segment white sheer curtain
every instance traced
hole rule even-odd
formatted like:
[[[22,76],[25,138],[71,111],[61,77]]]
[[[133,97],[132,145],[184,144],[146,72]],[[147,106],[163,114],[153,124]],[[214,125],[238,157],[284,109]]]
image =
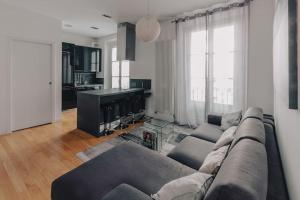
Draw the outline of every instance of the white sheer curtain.
[[[245,109],[247,92],[246,88],[247,78],[246,78],[248,46],[248,13],[249,9],[247,5],[243,7],[233,8],[228,11],[218,12],[208,16],[208,50],[209,60],[208,64],[209,74],[209,92],[207,102],[208,100],[208,112],[224,113],[239,110]]]
[[[174,80],[175,50],[176,28],[175,24],[170,22],[171,21],[166,21],[161,24],[162,29],[160,36],[156,42],[155,47],[156,45],[156,74],[155,79],[156,77],[155,98],[155,110],[157,117],[167,120],[174,121]]]
[[[177,55],[177,61],[175,69],[176,84],[175,87],[175,112],[176,120],[181,124],[188,124],[191,126],[197,126],[205,121],[207,113],[212,112],[222,113],[244,109],[246,96],[246,83],[248,22],[248,6],[229,9],[182,22],[177,24]],[[226,4],[220,4],[207,10],[211,11],[217,8],[227,6]],[[233,4],[232,0],[228,4]]]
[[[181,124],[188,124],[191,126],[196,126],[205,119],[205,99],[206,77],[206,41],[207,37],[206,24],[206,17],[201,17],[193,20],[189,20],[185,22],[178,23],[177,26],[176,54],[175,79],[175,111],[176,121]]]

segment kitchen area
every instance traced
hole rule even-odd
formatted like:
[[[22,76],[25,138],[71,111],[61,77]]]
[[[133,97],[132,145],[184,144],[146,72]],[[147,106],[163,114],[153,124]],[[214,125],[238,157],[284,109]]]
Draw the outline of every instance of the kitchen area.
[[[99,77],[99,75],[102,70],[102,65],[101,67],[102,59],[102,49],[94,47],[90,47],[80,46],[73,44],[64,42],[62,45],[62,111],[70,109],[77,108],[77,96],[78,92],[93,90],[101,90],[103,87],[104,79]]]
[[[102,63],[109,63],[107,62],[102,62],[103,56],[101,48],[82,46],[65,42],[62,45],[62,110],[77,109],[77,128],[97,137],[108,135],[113,133],[116,128],[121,128],[140,120],[145,116],[146,103],[146,99],[151,96],[151,79],[132,79],[129,73],[127,86],[123,87],[122,75],[123,65],[119,65],[118,73],[120,77],[118,87],[110,86],[105,87],[109,89],[104,89],[104,78],[109,79],[114,79],[114,72],[110,75],[103,76],[104,68],[113,67],[107,71],[113,71],[114,66],[102,66]],[[135,25],[128,23],[122,23],[118,25],[117,42],[115,49],[117,49],[116,57],[117,63],[128,62],[135,62],[136,56],[136,38]]]

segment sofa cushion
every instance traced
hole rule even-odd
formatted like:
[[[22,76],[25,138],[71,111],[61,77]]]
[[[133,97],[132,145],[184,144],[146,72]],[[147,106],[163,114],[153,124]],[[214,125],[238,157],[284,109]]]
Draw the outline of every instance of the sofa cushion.
[[[127,184],[121,184],[115,188],[103,197],[102,200],[130,200],[152,200],[152,198],[144,193],[133,187]]]
[[[221,147],[217,150],[213,151],[212,152],[208,154],[201,167],[199,170],[200,172],[210,174],[215,174],[219,169],[222,163],[225,158],[226,155],[229,148],[229,145]]]
[[[177,161],[194,169],[197,170],[200,168],[204,161],[207,155],[213,150],[214,144],[205,140],[202,140],[194,137],[188,136],[175,147],[167,156]]]
[[[126,142],[106,152],[57,179],[52,184],[52,200],[98,200],[100,199],[113,189],[123,183],[126,183],[134,187],[148,195],[153,194],[159,190],[163,185],[173,180],[193,173],[196,171],[169,158],[158,153],[131,142]]]
[[[266,151],[264,145],[255,141],[247,139],[244,139],[237,144],[228,155],[224,161],[220,169],[213,182],[206,195],[205,200],[226,200],[224,199],[233,200],[265,200],[267,195],[268,178],[267,159]]]
[[[244,114],[242,118],[242,122],[243,121],[248,118],[255,118],[261,120],[263,120],[263,110],[260,108],[255,107],[252,107],[248,108],[246,112]]]
[[[217,114],[213,114],[212,113],[208,114],[207,119],[207,123],[214,125],[221,126],[222,119],[222,115]]]
[[[264,125],[262,121],[255,118],[247,118],[241,123],[236,132],[235,137],[235,138],[232,143],[230,148],[232,149],[238,142],[244,139],[249,139],[265,144],[265,132]]]
[[[231,113],[227,113],[222,115],[221,128],[224,131],[228,129],[233,126],[238,126],[241,120],[242,116],[242,111],[238,111],[238,112]]]
[[[203,199],[213,179],[212,175],[198,172],[191,175],[186,176],[172,181],[163,186],[156,194],[152,195],[153,200],[176,200],[174,199],[181,200],[198,200]]]
[[[205,123],[201,125],[196,129],[192,132],[191,136],[211,142],[215,143],[219,139],[223,132],[220,128],[219,126],[214,125],[206,123]]]
[[[236,126],[232,126],[232,127],[226,130],[221,136],[217,142],[214,146],[214,150],[216,150],[222,147],[230,144],[234,139],[235,134],[238,127]]]

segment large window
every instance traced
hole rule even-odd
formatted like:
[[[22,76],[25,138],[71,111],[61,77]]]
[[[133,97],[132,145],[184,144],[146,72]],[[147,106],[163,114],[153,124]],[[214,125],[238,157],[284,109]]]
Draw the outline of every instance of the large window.
[[[121,61],[121,62],[117,60],[117,48],[115,47],[113,48],[112,49],[112,88],[117,88],[128,89],[129,87],[129,61]]]
[[[191,100],[201,102],[205,102],[207,95],[210,99],[212,98],[214,104],[233,105],[233,87],[234,65],[234,26],[224,26],[213,30],[212,35],[207,36],[206,31],[193,32],[191,35],[191,44],[190,63],[191,69],[190,73],[191,81]]]
[[[234,37],[234,26],[228,26],[215,29],[213,34],[213,94],[213,102],[217,104],[233,105],[233,87],[234,65],[234,48],[235,44]]]
[[[191,36],[191,51],[190,58],[191,70],[190,74],[191,78],[191,99],[194,101],[199,101],[203,102],[205,101],[206,87],[206,31],[200,31],[198,32],[193,32]]]

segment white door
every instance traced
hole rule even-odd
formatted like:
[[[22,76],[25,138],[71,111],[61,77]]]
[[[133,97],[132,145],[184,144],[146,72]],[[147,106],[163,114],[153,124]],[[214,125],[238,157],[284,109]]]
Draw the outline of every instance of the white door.
[[[12,103],[11,107],[12,111],[12,130],[14,131],[50,123],[52,118],[51,89],[51,75],[52,55],[51,51],[52,49],[51,45],[39,43],[22,41],[13,41],[11,50],[12,90]]]

